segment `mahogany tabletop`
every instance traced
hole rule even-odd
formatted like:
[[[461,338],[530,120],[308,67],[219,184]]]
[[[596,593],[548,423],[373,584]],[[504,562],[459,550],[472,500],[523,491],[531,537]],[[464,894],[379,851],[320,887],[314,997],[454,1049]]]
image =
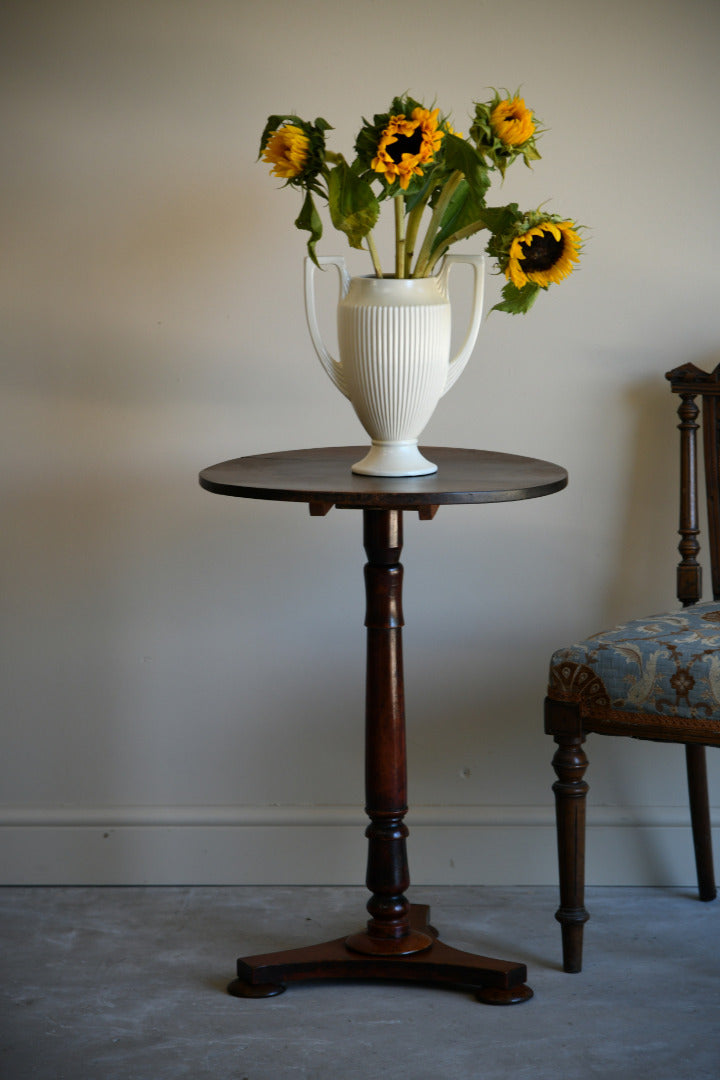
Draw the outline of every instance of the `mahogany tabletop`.
[[[216,464],[202,470],[199,477],[202,488],[214,493],[254,499],[287,501],[353,508],[382,508],[405,509],[464,503],[491,503],[522,500],[545,496],[563,489],[568,483],[567,471],[560,466],[543,460],[491,451],[441,447],[422,448],[430,460],[438,465],[437,473],[425,476],[401,478],[370,477],[352,474],[351,467],[368,449],[356,446],[305,449],[248,456]]]

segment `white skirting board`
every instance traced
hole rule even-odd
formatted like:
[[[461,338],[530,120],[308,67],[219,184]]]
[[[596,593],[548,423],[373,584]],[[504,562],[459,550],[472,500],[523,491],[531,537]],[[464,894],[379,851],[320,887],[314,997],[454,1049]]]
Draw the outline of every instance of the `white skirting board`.
[[[361,810],[348,807],[270,807],[217,807],[5,808],[0,811],[0,885],[125,885],[213,884],[258,885],[363,884],[367,844],[363,834],[367,820]],[[411,808],[405,819],[410,829],[408,850],[412,885],[554,885],[558,881],[553,807],[428,806]],[[669,886],[695,887],[695,870],[687,809],[671,807],[595,807],[588,810],[587,877],[588,885]],[[716,851],[720,845],[720,813],[714,812]]]

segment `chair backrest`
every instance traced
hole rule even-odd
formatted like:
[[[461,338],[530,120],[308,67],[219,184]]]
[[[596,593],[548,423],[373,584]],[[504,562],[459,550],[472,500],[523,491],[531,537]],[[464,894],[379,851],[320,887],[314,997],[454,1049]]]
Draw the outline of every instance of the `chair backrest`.
[[[680,508],[679,531],[681,538],[679,545],[681,560],[677,568],[677,597],[685,607],[698,601],[702,594],[702,569],[697,559],[700,548],[699,539],[699,505],[697,475],[697,431],[700,425],[696,422],[701,410],[695,399],[701,397],[704,466],[705,470],[708,531],[707,543],[710,559],[713,600],[720,600],[720,364],[710,373],[701,370],[690,362],[665,374],[673,390],[682,399],[678,408],[680,437]]]

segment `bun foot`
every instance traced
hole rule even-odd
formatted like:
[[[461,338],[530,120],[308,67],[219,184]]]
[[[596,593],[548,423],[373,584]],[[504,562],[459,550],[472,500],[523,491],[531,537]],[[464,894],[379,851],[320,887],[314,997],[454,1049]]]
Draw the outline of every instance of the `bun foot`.
[[[478,1001],[484,1004],[500,1006],[505,1006],[523,1003],[533,997],[533,991],[529,986],[522,984],[508,989],[488,987],[480,989],[475,995]]]
[[[232,996],[248,998],[263,998],[275,996],[284,992],[286,988],[284,985],[268,983],[264,984],[253,984],[237,977],[228,984],[227,991]]]

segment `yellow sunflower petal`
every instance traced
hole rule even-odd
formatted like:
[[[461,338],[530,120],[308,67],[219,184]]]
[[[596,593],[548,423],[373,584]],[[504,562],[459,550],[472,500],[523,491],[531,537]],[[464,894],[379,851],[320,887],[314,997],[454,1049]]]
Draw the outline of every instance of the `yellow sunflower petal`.
[[[531,111],[525,105],[524,99],[517,97],[500,100],[490,114],[490,124],[497,137],[507,146],[519,146],[531,139],[535,132],[535,125]]]
[[[371,162],[372,169],[382,175],[388,184],[393,184],[397,178],[403,191],[407,189],[413,176],[423,176],[422,166],[432,162],[445,134],[438,128],[439,109],[429,110],[417,106],[410,117],[400,114],[392,115],[380,138],[375,156]]]
[[[552,283],[559,283],[571,273],[579,259],[581,241],[572,221],[558,222],[547,220],[527,230],[513,240],[510,246],[508,261],[505,271],[506,276],[519,289],[529,282],[545,288]]]
[[[272,164],[271,174],[284,179],[291,179],[297,177],[302,172],[306,162],[309,145],[309,139],[302,129],[294,125],[287,125],[270,133],[263,155],[263,161]]]

